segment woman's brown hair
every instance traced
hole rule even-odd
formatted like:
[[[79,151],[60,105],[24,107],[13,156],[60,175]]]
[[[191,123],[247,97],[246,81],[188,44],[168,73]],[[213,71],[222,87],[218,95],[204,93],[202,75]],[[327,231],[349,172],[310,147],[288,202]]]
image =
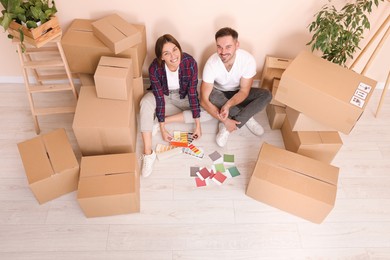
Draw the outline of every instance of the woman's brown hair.
[[[182,51],[181,47],[179,43],[172,35],[168,34],[164,34],[164,35],[158,38],[155,45],[155,56],[156,54],[158,64],[161,66],[163,62],[162,57],[162,51],[164,44],[169,42],[172,43],[179,49],[182,58]]]

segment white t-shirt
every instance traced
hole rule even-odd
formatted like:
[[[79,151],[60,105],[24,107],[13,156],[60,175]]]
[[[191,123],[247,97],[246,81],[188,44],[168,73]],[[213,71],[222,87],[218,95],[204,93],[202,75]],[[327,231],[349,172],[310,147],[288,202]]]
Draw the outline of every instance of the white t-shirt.
[[[246,51],[241,49],[237,49],[234,63],[230,71],[227,71],[223,63],[217,53],[213,54],[207,61],[204,68],[203,73],[203,82],[214,84],[214,87],[222,91],[231,91],[238,90],[240,85],[240,78],[252,78],[256,73],[256,62],[254,57],[250,53]]]
[[[168,89],[171,90],[176,90],[180,88],[179,82],[179,78],[178,74],[179,68],[175,71],[174,72],[170,71],[166,64],[165,63],[165,67],[167,79]]]

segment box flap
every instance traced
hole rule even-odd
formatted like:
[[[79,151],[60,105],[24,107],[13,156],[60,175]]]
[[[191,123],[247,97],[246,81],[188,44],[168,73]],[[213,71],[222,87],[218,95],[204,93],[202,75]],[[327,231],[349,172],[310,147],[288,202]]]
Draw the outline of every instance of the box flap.
[[[267,163],[276,167],[282,168],[309,176],[309,177],[329,183],[333,185],[337,185],[339,170],[339,168],[331,165],[299,154],[275,147],[275,146],[265,143],[264,142],[260,151],[258,161]]]
[[[92,25],[96,27],[100,27],[98,28],[105,33],[108,33],[111,40],[115,42],[127,37],[134,37],[139,38],[138,44],[139,43],[141,42],[141,33],[136,27],[129,23],[117,14],[112,14],[96,21]]]
[[[66,134],[65,129],[61,128],[44,135],[42,135],[42,140],[44,144],[52,166],[55,174],[60,173],[66,169],[75,168],[79,167],[78,163]]]
[[[132,68],[132,59],[124,58],[112,57],[102,56],[100,59],[98,66],[110,67],[119,68],[123,68],[128,69]]]
[[[46,148],[40,136],[34,138],[17,144],[19,151],[24,167],[29,184],[32,184],[39,181],[47,178],[51,176],[54,172],[46,150]]]
[[[120,175],[124,173],[131,173],[137,171],[137,166],[136,157],[134,153],[124,153],[120,154],[113,154],[92,156],[88,156],[82,157],[81,161],[81,165],[80,178],[85,178],[97,176],[114,175]]]
[[[85,178],[80,178],[78,188],[77,198],[79,199],[104,196],[118,195],[130,193],[135,193],[137,185],[135,185],[136,181],[137,181],[135,172],[124,172],[118,174],[98,176],[90,176]]]
[[[298,131],[297,133],[301,142],[303,145],[316,144],[342,144],[342,141],[338,132],[336,131]]]

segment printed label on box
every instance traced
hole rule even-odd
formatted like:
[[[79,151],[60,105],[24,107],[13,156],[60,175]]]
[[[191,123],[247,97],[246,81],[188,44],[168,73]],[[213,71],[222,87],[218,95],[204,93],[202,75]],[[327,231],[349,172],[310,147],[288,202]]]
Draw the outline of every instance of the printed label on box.
[[[366,84],[361,82],[362,83],[359,83],[358,89],[363,91],[367,93],[369,93],[371,91],[372,87]]]
[[[352,104],[361,108],[364,106],[364,100],[361,99],[355,96],[353,96],[350,102]]]
[[[367,95],[367,93],[358,89],[356,90],[354,95],[357,97],[361,98],[362,99],[366,99]]]

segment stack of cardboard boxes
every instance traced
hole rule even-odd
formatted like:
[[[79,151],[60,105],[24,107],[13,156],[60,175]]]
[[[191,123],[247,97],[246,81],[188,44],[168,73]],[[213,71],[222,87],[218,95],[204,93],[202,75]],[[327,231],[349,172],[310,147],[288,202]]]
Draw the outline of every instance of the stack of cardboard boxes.
[[[247,189],[247,195],[258,200],[316,223],[321,223],[333,208],[336,196],[339,169],[330,164],[342,146],[342,141],[338,132],[349,134],[361,116],[372,94],[372,90],[377,86],[375,81],[352,71],[318,57],[307,51],[302,51],[286,68],[282,73],[280,80],[274,78],[273,82],[277,89],[274,93],[274,105],[284,106],[285,117],[274,129],[281,128],[282,136],[286,150],[278,148],[268,144],[262,146],[255,168]],[[271,125],[275,120],[275,113],[267,113]]]
[[[53,173],[49,171],[44,172],[31,161],[38,161],[30,158],[24,154],[37,155],[42,154],[40,161],[54,159],[49,153],[44,153],[44,147],[51,147],[46,144],[55,142],[46,142],[44,146],[34,139],[35,145],[27,143],[19,145],[23,161],[32,189],[40,203],[44,202],[71,191],[77,190],[77,199],[86,217],[92,217],[139,212],[140,208],[139,169],[136,157],[136,147],[137,127],[136,114],[139,110],[139,103],[144,93],[142,74],[142,68],[146,55],[146,37],[145,26],[128,23],[118,15],[114,14],[95,21],[78,19],[74,20],[62,38],[62,44],[71,71],[80,75],[81,86],[77,105],[72,127],[82,155],[80,167],[77,162],[65,167],[71,169],[71,173],[63,174],[63,167],[58,170],[54,167],[58,162],[51,162]],[[59,190],[51,196],[41,196],[43,185],[48,186],[40,179],[44,178],[56,183],[51,189]],[[74,181],[62,182],[47,177],[60,176],[62,181],[65,177]],[[65,138],[63,134],[55,139],[61,140]],[[60,162],[68,157],[59,157]],[[67,186],[66,191],[62,186]],[[61,145],[59,150],[64,149]]]

